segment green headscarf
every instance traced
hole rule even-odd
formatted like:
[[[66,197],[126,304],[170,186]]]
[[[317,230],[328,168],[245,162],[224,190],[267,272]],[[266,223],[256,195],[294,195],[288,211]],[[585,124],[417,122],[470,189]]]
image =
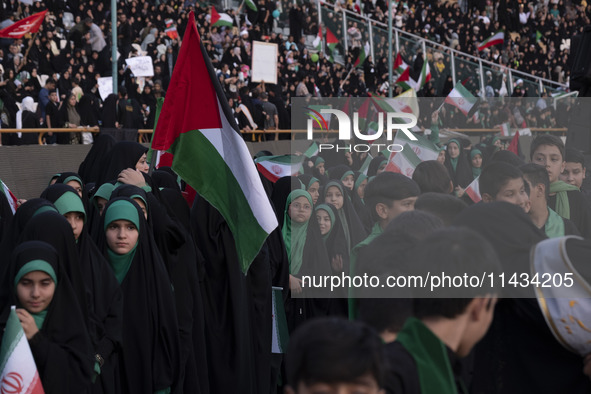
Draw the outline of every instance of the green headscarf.
[[[456,170],[459,157],[459,155],[455,158],[451,158],[453,157],[449,156],[450,160],[450,162],[455,173]],[[457,139],[450,139],[447,144],[448,148],[450,143],[456,143],[461,155],[461,145]]]
[[[86,224],[86,213],[82,202],[78,194],[71,192],[64,192],[54,203],[54,204],[60,214],[63,215],[70,212],[79,212],[84,214],[84,221]]]
[[[564,221],[561,216],[559,216],[556,212],[549,208],[548,209],[549,215],[544,227],[544,230],[548,238],[552,238],[561,237],[565,236],[565,226]]]
[[[365,174],[361,173],[358,177],[354,184],[354,189],[352,190],[357,191],[363,181],[368,178]]]
[[[348,170],[350,171],[347,171],[342,175],[340,180],[343,181],[344,181],[344,180],[347,176],[352,175],[354,176],[354,172],[352,170]]]
[[[303,196],[306,197],[312,207],[313,205],[313,200],[309,193],[304,190],[298,189],[291,192],[287,197],[284,215],[284,222],[282,232],[290,265],[290,274],[297,275],[301,269],[304,249],[306,239],[309,220],[304,223],[297,223],[289,217],[289,205],[296,199]]]
[[[570,203],[569,203],[567,191],[579,190],[577,187],[566,183],[562,181],[556,181],[550,184],[550,194],[556,193],[556,203],[555,210],[562,218],[570,219]]]
[[[482,168],[481,167],[479,168],[473,167],[471,164],[472,172],[474,179],[478,177],[481,173]],[[476,155],[480,155],[482,158],[482,152],[478,149],[473,149],[470,153],[470,158],[471,162],[472,160]]]
[[[59,213],[54,206],[46,205],[37,209],[34,213],[32,217],[34,217],[42,213],[50,211],[53,212]]]
[[[333,226],[335,222],[335,217],[332,209],[326,204],[320,204],[315,208],[315,212],[320,211],[318,210],[323,210],[327,212],[330,218],[331,222],[331,227],[328,233],[322,236],[325,241],[331,233],[332,231]]]
[[[316,167],[320,164],[325,163],[325,161],[322,157],[318,156],[317,156],[315,160],[314,165]]]
[[[81,187],[83,186],[83,182],[80,177],[74,176],[70,176],[65,179],[64,179],[62,183],[65,184],[66,184],[71,181],[75,181],[79,183],[81,186]]]
[[[97,197],[103,198],[108,201],[110,198],[112,193],[116,186],[110,183],[106,183],[102,185],[101,185],[98,190],[94,193],[93,199]]]
[[[307,186],[306,184],[306,190],[308,189],[316,182],[320,183],[320,182],[317,178],[313,177],[312,176],[309,182]]]
[[[125,220],[129,221],[135,225],[139,233],[140,229],[140,223],[137,209],[131,202],[124,200],[119,200],[112,203],[105,212],[104,231],[106,231],[110,223],[117,220]],[[137,246],[137,241],[136,244],[128,253],[121,255],[114,252],[108,247],[107,250],[109,262],[119,283],[122,283],[131,266]]]
[[[52,266],[46,261],[38,259],[39,260],[33,260],[29,262],[22,266],[16,275],[14,281],[14,287],[16,288],[18,284],[22,277],[31,272],[36,271],[41,271],[47,273],[51,277],[57,287],[57,283],[58,283],[56,274]],[[35,322],[38,329],[41,329],[44,321],[47,314],[47,309],[37,313],[30,313],[33,317]]]

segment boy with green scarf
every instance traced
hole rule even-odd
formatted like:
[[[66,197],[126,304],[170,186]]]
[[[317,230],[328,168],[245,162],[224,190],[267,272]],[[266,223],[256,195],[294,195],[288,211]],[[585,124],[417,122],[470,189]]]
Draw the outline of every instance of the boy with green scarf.
[[[544,134],[535,138],[532,143],[530,153],[530,158],[533,163],[541,165],[546,168],[549,176],[550,184],[550,193],[548,201],[548,206],[564,218],[572,220],[583,237],[591,239],[591,209],[588,205],[586,199],[577,187],[566,183],[558,179],[560,175],[564,170],[566,165],[565,158],[565,149],[564,144],[560,138],[556,136],[548,134]]]
[[[413,301],[414,317],[408,318],[403,328],[398,334],[396,341],[385,345],[387,365],[386,376],[386,392],[400,394],[414,393],[427,394],[467,394],[468,383],[463,377],[467,375],[462,370],[464,362],[462,358],[466,357],[486,333],[492,321],[497,298],[494,289],[486,288],[471,288],[461,294],[452,293],[418,294]],[[500,272],[499,260],[492,247],[483,237],[467,229],[450,227],[435,232],[426,238],[415,248],[413,266],[418,272],[444,272],[451,276],[462,273],[491,272]],[[460,295],[464,298],[440,298]]]
[[[528,214],[536,226],[545,232],[549,238],[562,237],[566,235],[580,235],[580,234],[573,222],[560,216],[554,211],[548,207],[547,200],[550,186],[548,174],[544,167],[531,163],[520,167],[526,181],[529,185],[530,210]]]

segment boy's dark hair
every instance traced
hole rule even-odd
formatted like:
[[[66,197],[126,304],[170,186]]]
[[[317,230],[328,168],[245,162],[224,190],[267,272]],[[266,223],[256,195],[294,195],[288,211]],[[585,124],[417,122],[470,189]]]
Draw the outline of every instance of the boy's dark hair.
[[[433,232],[415,247],[414,253],[413,266],[418,272],[429,272],[440,276],[443,272],[450,277],[467,275],[481,277],[483,272],[496,274],[501,271],[500,264],[497,254],[489,242],[477,233],[468,229],[459,227],[450,227]],[[440,317],[452,319],[463,313],[473,298],[497,292],[485,281],[482,287],[468,287],[459,292],[448,293],[444,291],[427,297],[415,297],[413,309],[415,317],[420,319],[430,317]],[[437,296],[452,294],[463,298],[441,298]]]
[[[366,187],[364,200],[374,220],[379,219],[375,210],[377,203],[383,203],[390,207],[393,203],[393,201],[407,199],[405,198],[420,196],[420,191],[419,186],[411,179],[401,174],[389,172],[383,172],[375,177],[372,181],[368,183]]]
[[[557,136],[549,134],[543,134],[536,137],[532,142],[530,148],[530,160],[533,159],[533,156],[538,147],[545,145],[556,146],[559,150],[564,162],[565,156],[565,147],[563,141]]]
[[[286,356],[286,371],[288,384],[296,390],[300,382],[309,385],[316,383],[327,383],[350,382],[361,376],[370,373],[376,380],[380,389],[384,384],[384,364],[383,345],[379,336],[368,326],[360,322],[350,321],[340,318],[319,318],[307,322],[298,328],[291,337]]]
[[[527,180],[531,183],[532,187],[534,187],[539,184],[543,184],[545,188],[545,193],[546,201],[548,200],[550,185],[549,176],[547,170],[542,166],[534,163],[530,163],[520,167],[520,169]]]
[[[367,324],[380,333],[384,332],[397,333],[402,329],[407,318],[413,316],[413,298],[360,298],[358,301],[359,320]]]
[[[419,196],[415,204],[415,210],[427,212],[439,217],[443,222],[445,226],[451,225],[456,216],[460,214],[464,209],[468,207],[468,204],[462,200],[452,195],[429,192],[430,193],[425,193]]]
[[[451,179],[445,166],[436,160],[428,160],[430,161],[425,161],[418,164],[413,174],[412,178],[419,186],[421,193],[431,192],[448,194],[451,192],[450,187]]]
[[[582,152],[576,149],[572,148],[566,148],[565,153],[565,160],[566,162],[579,163],[581,164],[584,169],[585,167],[585,160],[584,156]]]
[[[479,187],[481,194],[487,193],[494,198],[505,184],[512,179],[523,178],[523,174],[520,169],[504,162],[493,162],[486,166],[482,171],[479,180]]]
[[[510,151],[506,150],[501,150],[494,153],[490,159],[490,163],[497,162],[504,162],[514,166],[519,167],[525,164],[525,161],[518,156],[514,153]]]

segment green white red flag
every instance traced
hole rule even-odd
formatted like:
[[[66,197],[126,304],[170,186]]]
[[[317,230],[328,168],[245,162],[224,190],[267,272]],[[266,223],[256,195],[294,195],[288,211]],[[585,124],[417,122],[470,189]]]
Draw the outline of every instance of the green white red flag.
[[[494,34],[494,35],[483,41],[478,45],[478,51],[481,51],[489,47],[503,44],[504,40],[504,33],[503,31],[499,31]]]
[[[18,206],[18,202],[16,197],[14,195],[2,180],[0,180],[0,192],[2,192],[5,196],[11,209],[13,214],[16,212]]]
[[[274,183],[281,177],[298,175],[302,166],[304,156],[290,155],[283,155],[281,156],[266,156],[258,158],[255,161],[256,166],[258,171],[269,180]]]
[[[45,394],[29,344],[13,305],[12,307],[5,328],[0,349],[0,389],[2,394],[18,393],[27,394]]]
[[[385,168],[385,171],[399,173],[411,178],[416,168],[421,162],[421,160],[409,145],[405,144],[401,152],[392,152],[389,157],[388,162]]]
[[[446,98],[444,102],[454,106],[458,108],[465,116],[468,116],[470,112],[477,103],[479,99],[474,96],[463,86],[461,82],[458,82]]]
[[[240,134],[230,108],[196,29],[194,13],[190,12],[189,19],[178,58],[152,140],[152,149],[173,153],[172,169],[221,213],[233,234],[242,272],[246,273],[251,263],[258,253],[268,235],[278,226],[277,220],[244,140]]]
[[[470,185],[465,189],[465,193],[467,193],[474,203],[478,203],[482,200],[479,188],[479,175],[478,177],[474,179]]]

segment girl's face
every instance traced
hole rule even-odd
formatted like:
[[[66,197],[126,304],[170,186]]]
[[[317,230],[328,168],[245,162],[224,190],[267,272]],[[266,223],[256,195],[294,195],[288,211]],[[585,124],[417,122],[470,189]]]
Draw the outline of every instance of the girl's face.
[[[475,168],[480,168],[482,165],[482,157],[480,154],[476,154],[471,160],[472,166]]]
[[[74,180],[70,180],[72,181],[68,181],[66,184],[74,189],[81,198],[82,196],[82,188],[81,184],[78,181]]]
[[[300,196],[290,203],[288,213],[290,218],[296,223],[305,223],[310,219],[312,211],[312,206],[309,201],[305,196]]]
[[[353,190],[354,184],[354,175],[350,174],[351,175],[347,175],[343,180],[342,178],[343,185],[349,189],[349,190]]]
[[[376,173],[376,175],[380,174],[384,172],[387,165],[387,161],[384,161],[379,167]]]
[[[362,199],[364,198],[365,188],[368,182],[368,180],[366,179],[362,181],[362,182],[359,186],[357,190],[358,196]]]
[[[80,212],[68,212],[63,215],[71,225],[74,235],[74,236],[77,241],[80,236],[84,226],[84,214]]]
[[[114,252],[121,255],[129,253],[136,245],[139,237],[139,233],[136,227],[132,222],[125,220],[116,220],[109,224],[106,230],[106,236],[108,247]]]
[[[325,197],[325,203],[329,203],[335,206],[336,209],[339,210],[343,207],[344,203],[344,198],[342,193],[340,189],[336,186],[330,186],[327,191]]]
[[[149,170],[149,166],[147,163],[147,156],[145,152],[140,158],[136,164],[136,170],[138,170],[142,172],[147,174]]]
[[[321,209],[316,212],[316,218],[318,222],[320,229],[321,235],[325,235],[329,233],[331,229],[332,225],[332,223],[329,214],[325,210]]]
[[[455,143],[450,143],[448,146],[447,150],[450,157],[450,158],[454,159],[458,157],[460,153],[458,145]]]
[[[444,164],[445,162],[445,150],[440,150],[438,155],[437,160],[439,163]]]
[[[316,204],[317,201],[319,197],[319,182],[314,182],[307,191],[311,196],[314,204]]]
[[[32,271],[21,278],[17,285],[17,296],[20,303],[29,313],[38,313],[46,310],[49,306],[53,298],[55,290],[55,283],[49,274],[43,271]]]
[[[323,163],[321,163],[316,166],[316,167],[321,175],[325,175],[325,164]]]
[[[69,97],[68,101],[70,106],[75,106],[76,104],[76,97],[72,95],[72,96]]]
[[[96,200],[97,206],[99,210],[99,214],[102,216],[104,209],[108,201],[108,200],[105,199],[101,197],[96,197]]]
[[[134,198],[133,200],[139,205],[142,210],[143,213],[146,220],[148,219],[148,215],[146,205],[142,199],[138,198]]]

